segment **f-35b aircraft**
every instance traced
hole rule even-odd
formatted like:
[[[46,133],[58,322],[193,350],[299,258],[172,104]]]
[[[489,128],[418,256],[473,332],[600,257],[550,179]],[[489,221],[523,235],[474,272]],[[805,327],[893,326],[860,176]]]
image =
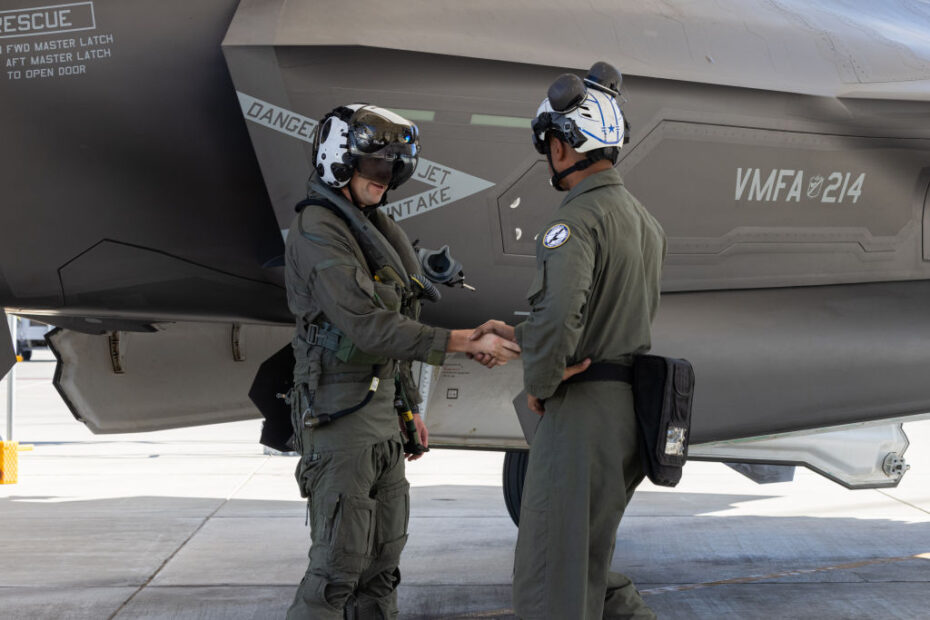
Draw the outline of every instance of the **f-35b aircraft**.
[[[930,5],[914,1],[767,0],[503,3],[488,0],[378,3],[338,0],[74,1],[42,6],[40,0],[1,0],[0,16],[0,304],[10,312],[55,324],[56,386],[76,417],[97,433],[130,432],[258,417],[247,394],[259,365],[293,337],[279,259],[295,203],[305,197],[314,121],[337,104],[365,101],[394,110],[420,125],[423,157],[412,180],[392,194],[386,208],[422,247],[449,246],[476,291],[449,288],[424,317],[434,324],[464,329],[494,317],[514,323],[529,311],[525,297],[534,266],[534,239],[563,197],[548,186],[547,164],[531,147],[529,121],[554,77],[604,59],[622,69],[631,140],[617,164],[629,188],[661,222],[670,240],[653,351],[691,359],[697,374],[691,457],[755,464],[805,464],[852,488],[895,485],[904,471],[901,421],[930,412]],[[525,442],[511,402],[522,386],[519,362],[493,371],[454,357],[442,368],[419,371],[432,445],[509,451],[506,491],[514,502]],[[9,368],[12,347],[6,343],[0,372]]]

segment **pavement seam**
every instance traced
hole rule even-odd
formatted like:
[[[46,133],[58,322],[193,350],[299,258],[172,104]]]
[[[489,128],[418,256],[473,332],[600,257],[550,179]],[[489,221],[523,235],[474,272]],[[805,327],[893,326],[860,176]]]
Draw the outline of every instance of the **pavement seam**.
[[[254,477],[257,472],[265,463],[270,456],[266,456],[264,460],[258,464],[242,482],[206,517],[202,521],[198,526],[159,566],[148,579],[144,582],[109,616],[108,620],[113,620],[130,604],[132,600],[150,584],[165,567],[203,528],[230,500],[233,497]]]
[[[930,515],[930,510],[928,510],[902,499],[889,494],[889,493],[880,489],[876,489],[879,493],[884,495],[889,498],[912,508],[924,513]]]

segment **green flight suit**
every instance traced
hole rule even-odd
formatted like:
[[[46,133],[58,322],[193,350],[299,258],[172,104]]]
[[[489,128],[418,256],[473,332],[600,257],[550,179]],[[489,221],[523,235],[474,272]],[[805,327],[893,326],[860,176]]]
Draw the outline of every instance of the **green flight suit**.
[[[612,381],[561,384],[564,367],[585,360],[631,365],[632,355],[650,349],[650,327],[659,303],[661,267],[667,247],[662,227],[625,188],[618,171],[611,169],[588,176],[569,191],[551,222],[537,240],[537,272],[528,294],[532,312],[527,320],[516,327],[516,337],[522,348],[526,392],[545,400],[545,412],[533,440],[523,494],[514,572],[514,607],[518,616],[527,620],[544,619],[655,618],[627,577],[609,571],[617,529],[625,508],[643,477],[630,384]]]
[[[313,406],[314,413],[333,413],[361,403],[367,392],[375,369],[383,381],[370,402],[359,410],[312,431],[305,427],[299,435],[302,453],[296,473],[301,492],[308,500],[311,534],[310,563],[287,615],[289,619],[396,618],[396,588],[400,580],[398,564],[406,540],[409,514],[409,486],[404,474],[404,457],[394,402],[394,376],[398,371],[409,379],[410,360],[442,364],[450,332],[418,323],[418,302],[408,316],[401,313],[402,287],[375,280],[359,245],[344,220],[325,206],[309,205],[295,218],[287,237],[285,276],[289,306],[299,325],[293,343],[295,358],[294,384],[309,383],[311,374],[319,375]],[[370,359],[340,359],[338,351],[307,344],[307,325],[333,324]],[[416,269],[416,259],[408,238],[393,221],[377,209],[365,209],[366,215],[397,251],[408,271]],[[407,389],[408,396],[416,397],[416,391]]]

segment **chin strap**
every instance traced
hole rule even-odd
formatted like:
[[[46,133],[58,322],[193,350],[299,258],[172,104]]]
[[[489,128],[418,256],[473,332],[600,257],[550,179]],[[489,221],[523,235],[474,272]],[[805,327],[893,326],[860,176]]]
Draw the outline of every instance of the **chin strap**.
[[[561,186],[561,180],[567,176],[577,171],[583,170],[594,164],[596,160],[590,158],[586,158],[577,162],[573,165],[560,172],[555,172],[550,178],[550,185],[558,191],[566,191],[569,189]],[[555,171],[551,156],[551,152],[547,144],[546,154],[551,170]]]

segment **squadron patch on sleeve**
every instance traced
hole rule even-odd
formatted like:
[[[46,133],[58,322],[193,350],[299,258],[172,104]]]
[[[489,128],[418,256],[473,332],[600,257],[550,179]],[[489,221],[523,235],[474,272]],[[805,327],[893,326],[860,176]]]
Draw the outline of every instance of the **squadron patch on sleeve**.
[[[544,235],[543,244],[546,248],[552,249],[557,248],[564,244],[569,238],[571,235],[571,230],[566,224],[556,224],[549,228]]]

